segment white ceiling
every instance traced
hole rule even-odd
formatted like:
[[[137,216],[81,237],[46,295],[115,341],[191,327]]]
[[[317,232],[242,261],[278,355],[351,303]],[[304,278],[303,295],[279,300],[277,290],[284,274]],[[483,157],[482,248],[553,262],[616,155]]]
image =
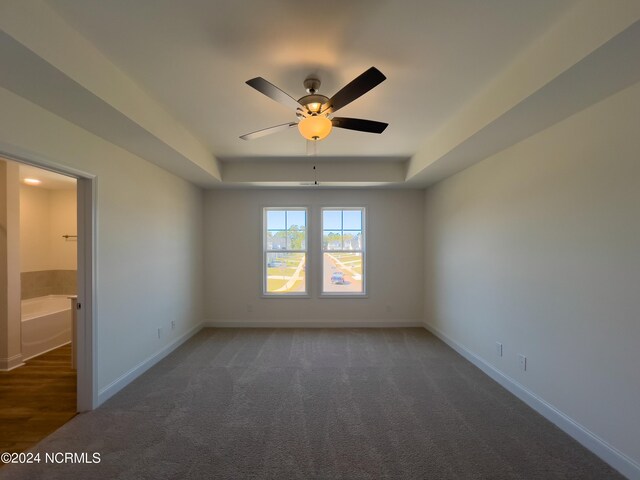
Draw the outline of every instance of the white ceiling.
[[[24,164],[19,164],[19,173],[20,181],[24,183],[24,178],[30,178],[42,181],[42,183],[36,186],[28,186],[32,188],[41,188],[51,190],[71,190],[76,188],[76,179],[68,176],[59,174],[39,168]]]
[[[635,0],[604,2],[597,0],[378,0],[326,1],[321,6],[302,0],[243,1],[201,0],[34,0],[2,3],[0,23],[0,85],[35,104],[203,188],[307,185],[315,173],[322,185],[346,187],[377,186],[415,188],[426,187],[524,139],[640,80],[640,65],[633,56],[640,48],[640,3]],[[382,136],[338,129],[318,145],[318,155],[307,156],[305,142],[295,129],[249,142],[238,139],[241,134],[294,120],[290,111],[245,84],[245,80],[261,75],[297,98],[303,94],[302,80],[312,72],[323,79],[321,91],[329,96],[372,65],[386,73],[388,80],[341,110],[338,115],[390,122]]]
[[[295,130],[248,142],[237,138],[242,134],[295,119],[286,109],[243,83],[257,75],[265,78],[297,98],[305,93],[301,82],[311,72],[319,75],[323,83],[320,92],[329,96],[372,65],[378,67],[388,80],[339,112],[341,116],[387,121],[391,125],[381,136],[337,129],[319,145],[319,155],[330,157],[386,157],[390,160],[411,157],[438,129],[555,22],[576,0],[420,0],[392,1],[366,0],[310,2],[301,0],[249,1],[173,0],[47,0],[59,14],[209,147],[214,155],[227,161],[267,156],[276,158],[305,156],[305,142]]]

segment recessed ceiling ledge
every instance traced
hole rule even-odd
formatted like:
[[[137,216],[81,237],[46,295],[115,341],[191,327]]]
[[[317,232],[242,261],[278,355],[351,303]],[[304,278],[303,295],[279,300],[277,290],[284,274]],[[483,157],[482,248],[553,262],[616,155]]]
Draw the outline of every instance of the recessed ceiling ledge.
[[[623,67],[627,57],[621,49],[637,51],[622,42],[615,43],[615,37],[625,32],[634,42],[640,13],[640,1],[624,0],[614,3],[592,0],[576,4],[540,38],[520,55],[478,95],[437,131],[409,161],[406,181],[425,186],[463,169],[561,119],[556,112],[545,126],[539,124],[542,117],[532,99],[539,104],[555,102],[551,95],[559,95],[566,108],[556,110],[568,116],[585,107],[587,98],[593,103],[601,99],[602,95],[614,93],[615,87],[622,88],[634,81],[637,69],[624,67],[628,75],[622,80],[601,69]],[[579,78],[582,84],[580,93],[572,92],[573,85],[565,80],[578,72],[588,72],[593,78]],[[607,53],[617,53],[618,66],[596,54],[610,41],[613,45]],[[495,135],[490,127],[501,123],[507,125],[515,135]],[[527,125],[529,116],[521,114],[528,109],[536,115],[535,129]],[[512,117],[518,117],[522,125],[512,125]],[[603,85],[609,76],[616,85]],[[590,56],[594,59],[591,71],[584,64],[589,64]],[[463,150],[464,161],[458,154]],[[484,138],[486,132],[493,133]],[[564,72],[571,72],[563,78]]]
[[[337,184],[349,185],[355,183],[392,183],[396,184],[403,183],[406,173],[406,164],[401,162],[353,161],[314,161],[311,156],[306,163],[281,161],[255,161],[223,162],[223,183],[237,184],[241,183],[252,184],[258,183],[289,182],[298,183],[319,181],[323,183],[330,182]],[[316,171],[312,168],[316,165]]]
[[[198,185],[211,187],[221,180],[219,162],[207,147],[164,109],[161,105],[118,68],[86,39],[71,27],[45,2],[34,0],[27,2],[1,2],[0,7],[0,54],[3,60],[2,86],[76,124]]]

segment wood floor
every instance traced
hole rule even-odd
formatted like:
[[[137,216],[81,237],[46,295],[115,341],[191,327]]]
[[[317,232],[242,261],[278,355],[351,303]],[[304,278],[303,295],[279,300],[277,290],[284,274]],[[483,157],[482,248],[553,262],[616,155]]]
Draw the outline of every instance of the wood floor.
[[[0,452],[18,452],[26,450],[53,432],[71,419],[76,413],[76,371],[71,368],[71,348],[69,344],[29,360],[25,365],[8,372],[0,372]]]

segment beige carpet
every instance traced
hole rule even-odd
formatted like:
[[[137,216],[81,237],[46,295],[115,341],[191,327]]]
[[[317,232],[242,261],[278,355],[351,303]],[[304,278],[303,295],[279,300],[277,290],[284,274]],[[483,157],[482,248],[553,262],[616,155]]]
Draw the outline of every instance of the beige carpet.
[[[0,469],[0,477],[10,479],[373,479],[613,479],[621,476],[550,423],[541,417],[423,329],[209,329],[204,330],[96,411],[80,415],[38,445],[33,452],[100,452],[100,464],[10,465]]]

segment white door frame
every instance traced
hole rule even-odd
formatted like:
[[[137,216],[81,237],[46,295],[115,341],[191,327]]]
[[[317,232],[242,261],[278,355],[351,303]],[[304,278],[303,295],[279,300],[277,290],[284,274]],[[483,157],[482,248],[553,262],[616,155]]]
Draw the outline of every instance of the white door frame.
[[[0,142],[0,156],[13,161],[73,177],[77,179],[77,259],[78,289],[77,332],[76,358],[77,372],[77,411],[82,412],[91,410],[97,407],[97,365],[95,361],[96,343],[96,245],[96,225],[97,209],[96,195],[97,179],[95,175],[55,163],[30,152],[24,152],[14,146]]]
[[[82,412],[92,410],[97,406],[96,402],[98,397],[95,370],[94,354],[97,350],[96,346],[95,323],[96,292],[95,283],[96,208],[96,178],[77,177],[77,186],[78,268],[77,273],[78,277],[77,324],[77,344],[76,355],[77,377],[77,411]]]

